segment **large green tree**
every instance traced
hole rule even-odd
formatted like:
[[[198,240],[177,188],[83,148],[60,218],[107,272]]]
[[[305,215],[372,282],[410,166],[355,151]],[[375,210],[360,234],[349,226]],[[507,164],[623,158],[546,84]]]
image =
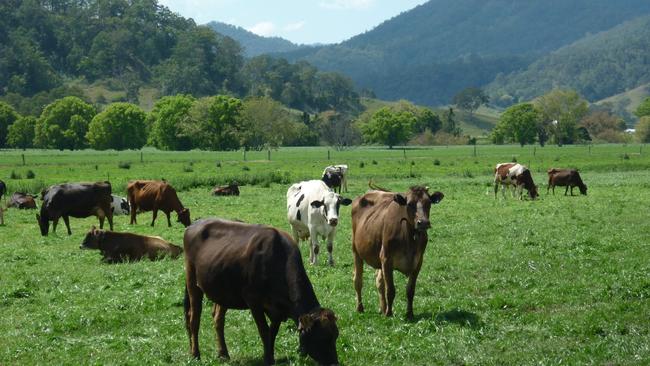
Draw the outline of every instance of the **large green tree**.
[[[531,103],[522,103],[509,108],[502,114],[498,123],[492,133],[492,138],[495,143],[510,142],[514,142],[519,143],[522,147],[526,144],[530,144],[534,143],[537,132],[537,128],[539,117],[539,113]]]
[[[482,89],[474,87],[469,87],[462,90],[454,96],[452,101],[459,109],[467,111],[472,115],[480,106],[489,103],[489,98]]]
[[[182,123],[181,134],[191,140],[194,148],[198,148],[206,150],[231,150],[239,148],[239,139],[237,133],[237,122],[240,116],[242,108],[242,102],[240,99],[223,95],[219,95],[212,97],[205,97],[197,100],[192,106],[189,112],[189,117]]]
[[[639,121],[636,126],[636,135],[639,142],[646,143],[650,143],[650,115],[641,117]]]
[[[650,116],[650,97],[647,97],[637,108],[635,112],[635,115],[640,118],[644,116]]]
[[[411,135],[413,126],[416,122],[416,118],[413,114],[406,111],[394,112],[388,107],[384,107],[376,111],[369,122],[361,126],[361,130],[365,141],[373,143],[378,143],[387,145],[391,148],[396,145],[407,141]]]
[[[8,147],[19,148],[25,149],[33,147],[33,144],[37,119],[32,116],[27,116],[17,119],[10,127],[9,125],[6,141]]]
[[[192,146],[191,140],[181,134],[181,126],[184,120],[189,118],[189,112],[195,100],[191,95],[177,95],[175,96],[166,96],[157,101],[147,118],[148,125],[150,126],[149,140],[149,144],[161,150],[189,150]]]
[[[8,128],[17,120],[21,117],[13,108],[13,107],[3,102],[0,102],[0,147],[3,147],[6,141]]]
[[[102,112],[96,115],[91,122],[86,136],[91,147],[98,150],[113,149],[117,150],[132,149],[140,149],[146,142],[146,124],[145,126],[146,113],[138,106],[128,103],[114,103],[109,106]]]
[[[578,123],[588,112],[588,102],[583,98],[574,90],[566,90],[556,89],[536,99],[534,103],[541,114],[541,118],[544,122],[549,133],[554,138],[554,142],[560,146],[563,144],[572,144],[576,139],[576,131]]]
[[[240,145],[247,150],[251,149],[258,150],[264,148],[275,148],[290,143],[298,138],[302,134],[306,132],[306,126],[302,123],[296,121],[296,118],[289,114],[283,105],[276,101],[268,97],[250,98],[244,100],[239,118],[237,124],[237,134],[239,138]]]
[[[88,125],[96,114],[95,108],[78,97],[69,96],[55,101],[46,106],[36,124],[35,133],[34,146],[41,148],[71,149],[80,149],[86,146],[85,136],[88,129]]]

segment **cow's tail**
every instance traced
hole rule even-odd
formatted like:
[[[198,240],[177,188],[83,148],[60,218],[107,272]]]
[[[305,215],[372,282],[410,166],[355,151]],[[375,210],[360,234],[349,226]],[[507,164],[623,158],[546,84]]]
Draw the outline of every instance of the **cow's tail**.
[[[377,186],[371,179],[368,184],[369,188],[373,190],[381,191],[386,192],[391,192],[390,190]]]

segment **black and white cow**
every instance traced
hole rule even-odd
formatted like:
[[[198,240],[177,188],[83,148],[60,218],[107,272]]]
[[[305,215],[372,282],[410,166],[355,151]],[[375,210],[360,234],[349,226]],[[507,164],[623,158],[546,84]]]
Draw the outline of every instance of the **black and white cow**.
[[[114,215],[128,215],[130,212],[130,207],[128,202],[126,198],[115,195],[112,195],[111,207]]]
[[[316,264],[319,251],[318,237],[327,238],[327,247],[329,255],[328,264],[334,265],[332,253],[335,234],[339,219],[339,209],[341,205],[348,206],[352,201],[348,198],[344,198],[329,189],[322,180],[311,180],[294,184],[288,189],[287,198],[288,219],[293,231],[294,238],[298,244],[302,240],[310,239],[310,264]]]
[[[340,194],[341,185],[343,187],[345,192],[348,193],[347,183],[347,179],[348,165],[342,164],[337,165],[333,165],[327,166],[324,170],[322,175],[322,179],[328,183],[325,179],[333,179],[328,177],[332,177],[333,174],[340,176],[340,181],[338,185]],[[328,186],[332,187],[329,183]],[[338,178],[334,178],[335,181]]]

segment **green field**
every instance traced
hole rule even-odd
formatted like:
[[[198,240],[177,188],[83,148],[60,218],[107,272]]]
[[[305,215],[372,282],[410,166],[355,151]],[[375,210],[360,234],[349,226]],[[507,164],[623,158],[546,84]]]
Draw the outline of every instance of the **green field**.
[[[334,252],[336,267],[327,267],[321,255],[319,265],[306,268],[322,305],[332,308],[339,318],[338,358],[343,365],[543,365],[571,364],[644,365],[650,364],[650,210],[650,150],[637,144],[556,147],[478,146],[476,157],[471,146],[400,149],[363,148],[332,152],[328,161],[326,148],[288,148],[270,152],[248,152],[245,162],[242,152],[159,152],[151,149],[140,152],[1,151],[0,178],[8,184],[9,191],[24,190],[35,193],[47,185],[60,182],[111,180],[115,192],[123,195],[129,179],[166,179],[177,188],[182,202],[191,209],[192,219],[216,216],[272,225],[287,230],[285,192],[291,182],[319,177],[325,164],[342,163],[350,164],[349,198],[365,193],[370,178],[385,187],[403,191],[412,184],[426,184],[445,193],[445,200],[432,208],[430,238],[415,294],[415,321],[405,321],[405,277],[396,274],[395,318],[380,317],[373,273],[366,265],[363,294],[366,313],[356,314],[352,274],[350,207],[343,207]],[[182,304],[184,277],[182,259],[109,265],[101,263],[99,252],[78,249],[84,235],[97,219],[71,219],[72,236],[67,236],[62,223],[57,234],[41,238],[33,211],[7,210],[0,237],[0,365],[161,364],[218,364],[209,307],[205,306],[201,326],[202,362],[190,361]],[[495,200],[491,188],[493,166],[514,159],[530,167],[542,197],[537,201]],[[262,364],[262,345],[249,312],[229,311],[226,320],[226,336],[233,365]],[[577,167],[589,189],[589,196],[564,197],[561,187],[554,196],[546,194],[546,169],[553,167]],[[159,235],[181,246],[184,227],[175,221],[170,229],[160,216],[155,228],[150,227],[151,213],[140,214],[138,225],[128,225],[128,217],[116,216],[115,230]],[[280,364],[309,365],[312,361],[299,355],[296,328],[290,321],[282,326],[276,344],[276,358]],[[235,179],[244,184],[239,197],[211,197],[210,186]],[[308,247],[302,244],[303,261],[307,262]],[[118,168],[119,163],[130,163],[130,169]],[[24,179],[31,169],[36,178]],[[12,171],[23,179],[9,179]]]

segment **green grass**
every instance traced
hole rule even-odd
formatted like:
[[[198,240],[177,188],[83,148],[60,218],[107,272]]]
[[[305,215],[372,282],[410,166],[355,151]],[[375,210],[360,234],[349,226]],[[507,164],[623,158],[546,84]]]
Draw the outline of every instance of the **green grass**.
[[[366,192],[368,179],[398,191],[420,182],[445,193],[445,200],[432,208],[430,238],[415,294],[415,322],[405,321],[405,277],[396,275],[395,318],[380,317],[373,273],[366,265],[363,295],[367,313],[356,314],[352,276],[350,208],[341,208],[342,219],[334,246],[335,268],[326,267],[320,255],[320,265],[306,268],[322,305],[332,308],[339,318],[338,358],[344,365],[463,365],[529,365],[584,364],[641,365],[650,363],[650,296],[649,223],[650,151],[635,144],[555,147],[478,146],[476,158],[470,146],[395,150],[364,148],[332,152],[328,162],[326,148],[296,148],[273,151],[269,162],[265,152],[248,152],[244,162],[242,152],[197,152],[171,153],[145,149],[142,164],[139,152],[113,152],[3,151],[0,155],[0,178],[8,184],[10,193],[22,187],[33,193],[50,184],[67,181],[110,180],[116,192],[122,194],[128,180],[137,178],[166,179],[178,188],[181,201],[192,210],[192,219],[216,216],[272,225],[287,230],[285,194],[290,182],[318,177],[328,163],[350,164],[349,198]],[[97,218],[71,219],[73,235],[68,237],[62,224],[57,235],[41,238],[33,212],[8,209],[0,235],[0,365],[59,364],[217,364],[214,333],[206,302],[201,327],[202,362],[190,362],[181,301],[184,277],[182,259],[112,265],[101,264],[99,252],[78,249],[84,235]],[[530,166],[542,194],[538,201],[495,200],[492,194],[492,170],[495,163],[513,159]],[[252,317],[245,311],[229,311],[226,320],[226,336],[233,365],[261,364],[262,348]],[[551,167],[577,167],[589,188],[589,196],[564,197],[561,187],[554,195],[546,195],[545,170]],[[182,246],[183,227],[175,221],[170,229],[160,217],[155,228],[150,228],[151,213],[139,214],[139,225],[128,225],[128,217],[117,216],[115,230],[158,235]],[[291,321],[282,326],[276,346],[276,358],[280,364],[309,365],[312,361],[297,354],[298,338]],[[210,186],[234,179],[245,183],[239,197],[211,197]],[[131,162],[131,169],[119,169],[118,162]],[[24,178],[8,180],[12,169]],[[36,179],[24,179],[28,169],[35,173]],[[303,259],[307,262],[308,248],[302,244]]]

